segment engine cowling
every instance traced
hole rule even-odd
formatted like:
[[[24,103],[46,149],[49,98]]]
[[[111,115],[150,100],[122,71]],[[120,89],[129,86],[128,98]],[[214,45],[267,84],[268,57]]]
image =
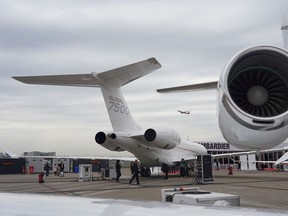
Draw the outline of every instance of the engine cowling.
[[[178,133],[175,131],[171,129],[154,129],[150,128],[145,131],[144,136],[145,139],[149,145],[154,146],[158,148],[165,149],[171,149],[175,147],[180,144],[181,140],[181,139]]]
[[[288,120],[288,54],[286,50],[271,46],[256,46],[244,50],[240,52],[232,58],[222,73],[218,84],[219,114],[219,124],[224,137],[231,143],[239,147],[245,148],[250,147],[256,149],[271,148],[283,142],[288,136],[288,130],[287,126]]]
[[[106,134],[105,132],[101,131],[95,135],[95,139],[96,143],[97,143],[102,146],[112,151],[116,151],[120,152],[121,151],[125,151],[117,145],[116,145],[114,140],[117,138],[116,134],[112,132]]]

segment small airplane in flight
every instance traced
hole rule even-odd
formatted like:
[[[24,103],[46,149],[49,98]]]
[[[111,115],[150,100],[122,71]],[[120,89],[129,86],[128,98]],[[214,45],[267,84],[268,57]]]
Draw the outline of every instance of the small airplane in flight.
[[[185,140],[181,140],[180,136],[175,130],[167,128],[150,128],[144,129],[137,124],[133,118],[123,95],[121,91],[121,87],[161,67],[158,61],[154,58],[149,59],[101,73],[81,74],[63,75],[41,76],[18,76],[13,78],[24,83],[30,84],[53,85],[67,86],[88,87],[100,87],[110,119],[113,131],[99,131],[95,137],[95,141],[100,145],[112,151],[128,151],[135,155],[142,163],[144,176],[150,176],[151,174],[149,167],[156,166],[161,166],[162,162],[172,166],[174,162],[182,161],[180,159],[189,160],[194,159],[201,154],[207,154],[206,148],[200,144]]]
[[[177,112],[179,112],[181,114],[190,114],[190,111],[189,110],[185,111],[177,110]]]

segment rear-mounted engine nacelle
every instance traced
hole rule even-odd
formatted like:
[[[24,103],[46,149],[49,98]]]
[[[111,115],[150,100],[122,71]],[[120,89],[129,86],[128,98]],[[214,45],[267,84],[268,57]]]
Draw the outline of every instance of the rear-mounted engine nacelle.
[[[103,132],[102,131],[98,132],[95,136],[95,139],[96,143],[101,144],[105,143],[106,139],[106,134]]]
[[[117,138],[116,134],[112,132],[107,134],[104,132],[100,131],[95,135],[95,139],[96,143],[97,143],[109,150],[114,151],[124,151],[124,150],[114,143],[116,142],[112,141]]]
[[[162,149],[170,149],[175,147],[180,144],[181,140],[181,139],[178,133],[175,131],[171,129],[154,129],[150,128],[145,131],[144,136],[145,139],[149,144]]]

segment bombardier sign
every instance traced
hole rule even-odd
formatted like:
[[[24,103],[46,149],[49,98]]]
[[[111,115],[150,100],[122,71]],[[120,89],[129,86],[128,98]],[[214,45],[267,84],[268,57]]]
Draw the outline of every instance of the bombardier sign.
[[[243,151],[243,149],[241,149],[237,148],[229,143],[225,142],[210,142],[212,141],[208,142],[200,141],[198,142],[196,142],[204,146],[208,151],[212,151],[216,152],[216,151],[220,152],[221,151],[227,152],[234,151],[232,152],[237,151]]]
[[[215,149],[219,150],[224,149],[229,149],[230,151],[230,144],[228,143],[200,143],[207,149],[213,149],[217,150]]]

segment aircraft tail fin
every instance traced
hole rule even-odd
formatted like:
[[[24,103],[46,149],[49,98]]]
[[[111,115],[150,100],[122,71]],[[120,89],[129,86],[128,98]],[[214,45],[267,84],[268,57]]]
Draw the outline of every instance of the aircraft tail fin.
[[[144,76],[161,67],[160,63],[154,58],[149,59],[132,64],[107,71],[99,73],[92,72],[91,74],[58,75],[46,76],[18,76],[13,78],[19,81],[29,84],[52,85],[68,86],[87,87],[100,87],[103,95],[112,126],[114,131],[135,131],[141,129],[139,125],[135,122],[130,112],[121,90],[121,87],[143,76]]]
[[[93,75],[99,80],[102,92],[111,123],[114,131],[137,131],[142,129],[134,120],[129,110],[128,106],[122,93],[120,87],[129,83],[141,77],[150,73],[155,70],[160,68],[161,66],[155,58],[150,58],[150,59],[119,68],[98,74]]]

